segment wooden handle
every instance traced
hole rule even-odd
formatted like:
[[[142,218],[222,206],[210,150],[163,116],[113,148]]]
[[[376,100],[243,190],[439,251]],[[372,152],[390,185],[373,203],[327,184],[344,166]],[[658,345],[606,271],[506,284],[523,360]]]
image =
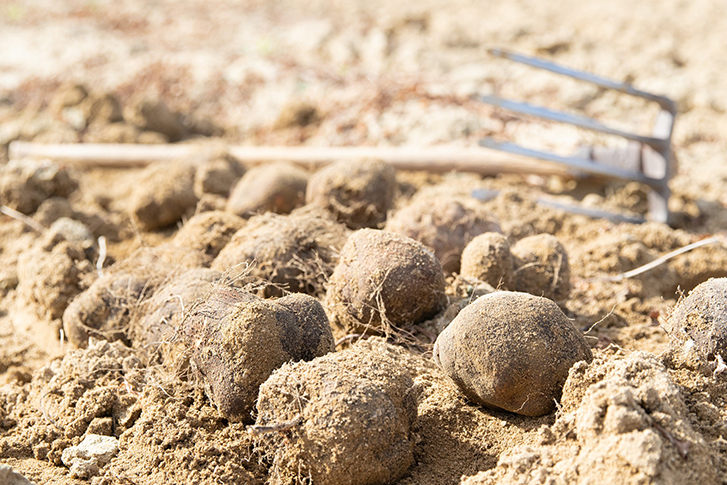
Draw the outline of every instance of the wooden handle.
[[[384,161],[401,170],[420,170],[436,172],[461,171],[489,175],[501,173],[515,173],[572,176],[572,172],[559,165],[481,147],[472,148],[449,146],[419,147],[319,147],[297,146],[238,146],[228,147],[228,153],[239,161],[250,163],[261,163],[285,160],[309,167],[314,167],[335,161],[344,160],[378,159]],[[136,167],[144,166],[154,161],[187,158],[206,159],[212,151],[204,145],[180,144],[141,145],[127,144],[47,144],[15,141],[9,145],[9,159],[32,158],[49,158],[53,160],[76,163],[83,166]]]

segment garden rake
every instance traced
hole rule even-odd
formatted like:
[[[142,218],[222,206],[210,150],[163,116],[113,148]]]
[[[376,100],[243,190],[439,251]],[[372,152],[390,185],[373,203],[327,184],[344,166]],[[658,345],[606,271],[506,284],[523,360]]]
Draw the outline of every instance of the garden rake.
[[[666,97],[638,90],[626,83],[620,83],[585,72],[569,69],[541,59],[516,54],[499,49],[494,49],[489,52],[495,56],[590,83],[604,89],[610,89],[657,103],[660,109],[652,129],[652,136],[644,136],[612,128],[588,117],[574,115],[524,103],[517,102],[491,95],[480,96],[479,101],[519,114],[531,116],[550,121],[570,124],[582,128],[627,139],[629,142],[625,148],[585,147],[572,156],[561,156],[551,152],[533,150],[510,142],[498,142],[490,138],[485,138],[479,142],[481,146],[508,153],[556,163],[586,173],[612,178],[639,182],[649,186],[648,201],[648,216],[651,221],[670,223],[668,204],[670,193],[668,183],[677,167],[672,149],[671,140],[677,110],[675,102]]]

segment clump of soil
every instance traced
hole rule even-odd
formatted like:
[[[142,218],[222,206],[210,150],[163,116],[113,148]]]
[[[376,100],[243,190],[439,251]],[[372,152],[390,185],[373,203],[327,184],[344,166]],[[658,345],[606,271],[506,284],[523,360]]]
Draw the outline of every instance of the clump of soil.
[[[576,364],[571,371],[563,391],[562,410],[554,425],[542,431],[540,443],[517,445],[500,457],[497,467],[464,480],[462,485],[483,485],[528,483],[536,479],[542,483],[592,483],[599,482],[633,484],[644,483],[718,483],[717,458],[691,424],[690,414],[683,397],[666,370],[653,355],[635,351],[626,358],[598,358],[589,365],[584,362]]]
[[[283,300],[283,304],[259,298],[250,293],[230,287],[217,287],[199,304],[192,309],[184,325],[185,337],[192,347],[191,361],[193,368],[204,382],[206,393],[225,418],[237,421],[250,421],[259,387],[273,371],[287,361],[320,356],[333,350],[333,337],[325,314],[317,301],[306,295],[301,295],[294,300]]]
[[[18,458],[34,458],[60,466],[63,449],[79,443],[85,434],[103,434],[117,437],[132,425],[139,415],[140,410],[136,405],[133,387],[119,386],[123,382],[138,384],[143,375],[139,361],[128,348],[117,342],[97,341],[92,339],[87,349],[70,351],[62,360],[58,359],[39,369],[34,375],[30,384],[24,388],[8,389],[2,393],[3,415],[6,424],[12,420],[14,424],[25,423],[31,426],[3,427],[5,431],[0,439],[0,456]]]
[[[416,404],[412,394],[413,382],[407,368],[393,358],[394,352],[375,352],[364,346],[355,345],[347,350],[330,354],[312,361],[287,364],[276,371],[261,387],[257,405],[258,415],[255,429],[280,428],[280,432],[261,433],[255,442],[272,465],[270,473],[271,484],[300,483],[307,479],[316,484],[373,484],[394,483],[415,462],[410,427],[416,416]]]
[[[515,275],[515,288],[519,291],[560,301],[567,299],[571,290],[571,279],[568,255],[565,249],[557,238],[548,234],[541,234],[523,238],[512,246],[511,251],[515,259],[516,268]]]
[[[36,211],[42,202],[51,197],[67,197],[79,186],[68,170],[48,160],[40,161],[28,159],[11,161],[0,168],[0,203],[1,203],[24,214],[31,214]]]
[[[70,243],[59,234],[49,231],[43,239],[38,240],[33,247],[19,256],[17,265],[18,291],[18,299],[33,310],[40,318],[52,320],[62,316],[70,300],[86,288],[89,283],[88,278],[93,270],[93,266],[80,246]]]
[[[459,387],[468,398],[477,403],[529,416],[539,416],[553,411],[570,368],[577,362],[583,360],[590,362],[592,358],[591,352],[583,336],[571,323],[555,303],[548,299],[517,292],[497,292],[481,297],[463,309],[446,329],[439,335],[435,344],[433,358],[442,369]]]
[[[255,214],[269,212],[287,214],[305,203],[305,196],[309,176],[307,172],[292,164],[284,162],[263,165],[249,169],[233,188],[227,203],[227,211],[248,218]]]
[[[482,234],[474,238],[463,250],[461,260],[461,276],[480,280],[486,282],[496,288],[514,289],[514,282],[515,270],[514,259],[510,251],[510,246],[506,237],[500,233],[491,232]]]
[[[680,301],[666,320],[665,326],[670,338],[671,349],[687,358],[695,354],[698,360],[705,364],[719,359],[724,367],[724,360],[727,360],[727,278],[709,279],[691,291],[688,296]]]
[[[446,305],[445,282],[441,266],[434,254],[417,241],[392,233],[371,229],[362,229],[351,235],[341,251],[340,260],[331,277],[326,296],[326,306],[330,316],[332,325],[345,334],[375,332],[389,332],[398,328],[408,328],[434,315]]]
[[[131,196],[129,211],[140,228],[150,231],[164,227],[179,221],[184,215],[193,211],[198,199],[194,192],[194,180],[195,170],[193,166],[183,161],[175,162],[157,162],[144,169],[139,175],[140,183],[135,187]]]
[[[478,235],[489,232],[501,232],[498,224],[480,202],[468,196],[446,192],[436,187],[432,189],[420,191],[408,205],[395,212],[386,223],[386,230],[412,238],[431,248],[440,261],[445,272],[452,273],[459,272],[461,254],[468,243]]]
[[[181,329],[184,316],[198,300],[202,298],[212,290],[212,285],[222,277],[221,273],[210,269],[202,268],[194,268],[180,274],[158,288],[149,299],[144,302],[138,313],[144,316],[132,320],[129,331],[129,337],[136,347],[140,348],[149,361],[168,360],[167,355],[171,355],[172,359],[180,353]],[[162,351],[162,355],[157,354]]]
[[[285,129],[297,127],[304,127],[321,121],[322,115],[316,106],[312,102],[295,99],[285,105],[282,109],[278,118],[274,124],[274,128],[279,129]]]
[[[111,485],[126,481],[137,483],[185,483],[264,484],[265,471],[252,451],[252,439],[242,424],[230,423],[219,415],[202,393],[179,381],[171,381],[157,368],[144,368],[133,351],[119,342],[112,343],[91,339],[87,349],[73,350],[37,370],[30,384],[23,387],[5,386],[0,392],[0,457],[5,461],[26,463],[26,476],[40,483],[77,484],[90,483],[70,478],[61,460],[63,450],[80,443],[86,435],[95,434],[118,437],[120,452],[90,482],[99,485]]]
[[[352,229],[369,228],[377,227],[386,220],[387,213],[392,207],[396,186],[396,171],[389,165],[380,161],[369,161],[356,163],[341,161],[325,167],[314,174],[309,181],[306,194],[306,202],[321,207],[335,214],[336,218]]]
[[[230,272],[231,278],[242,273],[245,277],[267,281],[269,285],[265,291],[267,295],[280,295],[280,288],[295,292],[302,292],[312,294],[323,294],[324,286],[338,259],[338,253],[348,237],[348,230],[342,225],[334,221],[309,213],[293,214],[286,216],[269,213],[251,218],[245,226],[236,233],[214,261],[211,267],[222,272]]]
[[[216,258],[220,252],[229,242],[234,234],[245,225],[245,221],[237,216],[223,211],[211,211],[197,214],[188,220],[175,235],[171,242],[172,245],[200,252],[211,259]]]
[[[49,228],[47,238],[60,237],[84,250],[90,249],[95,243],[93,235],[86,225],[79,221],[68,217],[61,217],[53,222]]]

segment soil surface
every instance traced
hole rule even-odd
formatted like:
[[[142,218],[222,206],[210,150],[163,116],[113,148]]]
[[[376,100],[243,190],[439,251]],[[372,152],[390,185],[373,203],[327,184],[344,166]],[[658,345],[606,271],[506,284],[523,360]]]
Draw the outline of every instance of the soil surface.
[[[723,339],[704,352],[693,352],[694,336],[668,334],[708,321],[711,339],[726,335],[723,318],[702,315],[725,305],[726,293],[706,294],[690,312],[673,310],[700,282],[727,276],[727,99],[727,17],[717,0],[501,2],[276,1],[0,0],[0,370],[0,462],[38,484],[130,484],[395,483],[403,485],[553,483],[727,483],[727,377]],[[333,328],[335,348],[306,353],[287,349],[273,360],[265,341],[282,347],[325,324],[326,291],[345,242],[361,225],[345,226],[339,215],[362,204],[331,195],[330,203],[305,204],[301,184],[314,173],[280,178],[281,192],[259,186],[253,210],[235,211],[228,198],[249,167],[226,154],[228,145],[389,146],[474,145],[485,136],[569,155],[583,145],[626,146],[622,139],[519,116],[477,102],[474,94],[492,94],[592,117],[624,130],[648,134],[658,112],[653,104],[491,57],[492,47],[502,47],[621,81],[674,99],[680,106],[672,142],[680,167],[670,184],[673,224],[609,222],[554,208],[552,202],[645,216],[649,188],[634,182],[512,174],[487,177],[461,173],[396,172],[393,200],[377,212],[373,231],[387,228],[386,220],[418,226],[411,234],[436,254],[435,234],[458,239],[445,247],[446,306],[426,321],[400,322],[379,336]],[[573,327],[584,335],[594,359],[573,364],[553,412],[535,418],[475,404],[431,358],[435,340],[463,308],[479,297],[504,288],[553,297]],[[8,147],[15,140],[42,142],[193,143],[201,146],[198,156],[143,168],[101,168],[44,160],[9,160]],[[508,274],[487,282],[456,274],[463,245],[490,231],[500,232],[514,251]],[[239,419],[226,419],[210,385],[231,378],[257,406]],[[208,295],[233,289],[266,309],[266,318],[234,320]],[[113,456],[71,463],[69,451],[97,434],[119,440]],[[220,336],[250,332],[253,351],[219,352]],[[713,237],[708,243],[631,277],[623,275],[674,250]],[[285,307],[290,290],[310,294],[300,315]],[[265,367],[252,390],[239,374]],[[456,215],[436,211],[447,200],[459,201]],[[387,319],[380,287],[372,307]],[[458,224],[477,213],[488,224]],[[355,270],[376,272],[364,261]]]

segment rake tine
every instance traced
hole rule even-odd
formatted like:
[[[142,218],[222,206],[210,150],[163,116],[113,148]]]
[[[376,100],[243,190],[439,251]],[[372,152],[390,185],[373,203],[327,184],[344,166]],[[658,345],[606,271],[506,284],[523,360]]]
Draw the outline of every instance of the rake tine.
[[[668,146],[669,140],[665,139],[643,136],[615,129],[602,124],[588,117],[578,116],[551,110],[541,107],[505,99],[492,95],[484,95],[479,98],[481,102],[505,109],[520,114],[528,115],[551,121],[569,124],[590,130],[604,133],[621,137],[646,144],[653,147],[658,150],[663,150]]]
[[[489,53],[494,56],[504,58],[536,68],[567,76],[572,78],[590,83],[606,89],[610,89],[658,103],[664,109],[672,113],[676,113],[676,105],[673,100],[666,97],[643,91],[634,88],[630,84],[622,83],[605,78],[589,73],[568,68],[540,59],[517,54],[501,49],[490,49]]]
[[[490,138],[481,139],[479,144],[484,147],[524,156],[558,163],[580,171],[592,174],[631,181],[637,181],[655,187],[659,187],[663,184],[662,180],[649,177],[642,173],[624,170],[606,165],[597,164],[590,160],[578,157],[568,157],[557,155],[553,153],[540,151],[526,148],[516,144],[507,142],[498,142]]]

